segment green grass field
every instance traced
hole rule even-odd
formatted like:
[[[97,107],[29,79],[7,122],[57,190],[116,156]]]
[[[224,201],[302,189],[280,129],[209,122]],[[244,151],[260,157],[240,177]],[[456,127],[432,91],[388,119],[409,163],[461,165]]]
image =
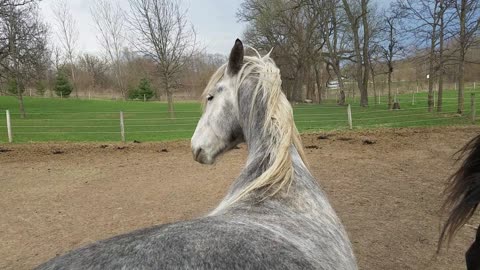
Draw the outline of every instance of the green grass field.
[[[201,114],[200,103],[179,102],[175,105],[176,111],[176,119],[168,119],[167,107],[165,103],[155,102],[123,101],[65,99],[25,98],[25,105],[27,112],[27,119],[21,119],[18,110],[17,100],[13,97],[0,96],[0,143],[7,143],[7,134],[5,110],[11,111],[14,142],[77,141],[120,141],[119,111],[123,111],[125,116],[125,128],[127,141],[158,141],[190,138]],[[376,128],[383,127],[396,127],[454,125],[470,125],[470,92],[465,93],[465,116],[456,116],[456,91],[446,91],[444,95],[443,113],[427,113],[427,97],[426,93],[415,94],[415,104],[412,106],[412,94],[398,96],[402,110],[389,112],[386,108],[386,98],[382,97],[381,104],[375,104],[372,97],[369,108],[362,108],[351,100],[354,129]],[[348,129],[347,108],[335,105],[335,100],[328,100],[322,104],[296,105],[294,109],[295,120],[300,132]],[[480,99],[480,93],[476,97],[477,104]]]

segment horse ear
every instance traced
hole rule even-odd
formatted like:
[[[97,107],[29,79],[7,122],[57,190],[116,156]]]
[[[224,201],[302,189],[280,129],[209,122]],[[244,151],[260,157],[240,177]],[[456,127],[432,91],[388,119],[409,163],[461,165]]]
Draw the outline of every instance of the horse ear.
[[[229,57],[228,70],[229,75],[233,76],[237,74],[241,69],[243,64],[244,54],[244,49],[243,44],[240,39],[237,39],[232,49]]]

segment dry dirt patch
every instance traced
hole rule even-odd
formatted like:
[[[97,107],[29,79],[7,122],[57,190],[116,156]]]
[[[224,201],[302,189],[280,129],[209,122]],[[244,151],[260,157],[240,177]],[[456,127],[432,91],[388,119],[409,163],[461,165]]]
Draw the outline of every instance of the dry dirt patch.
[[[246,149],[244,145],[221,158],[215,166],[203,166],[192,161],[188,142],[125,144],[40,144],[0,145],[0,240],[0,269],[29,269],[53,256],[97,240],[151,225],[187,219],[205,214],[220,201],[233,179],[238,175],[246,157]],[[473,229],[469,227],[463,229],[452,244],[450,250],[435,258],[435,250],[440,221],[441,194],[446,180],[455,167],[451,156],[471,138],[480,132],[480,128],[461,128],[406,129],[318,134],[308,134],[303,137],[310,168],[325,189],[350,234],[361,269],[463,269],[463,255],[474,235]]]

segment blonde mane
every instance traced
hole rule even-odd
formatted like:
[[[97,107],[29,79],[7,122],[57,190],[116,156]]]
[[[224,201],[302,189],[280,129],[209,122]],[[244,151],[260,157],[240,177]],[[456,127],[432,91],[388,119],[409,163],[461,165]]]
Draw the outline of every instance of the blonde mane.
[[[264,199],[275,195],[281,190],[291,184],[294,174],[292,159],[290,152],[290,146],[295,146],[302,160],[306,165],[304,152],[299,133],[294,122],[292,107],[288,101],[281,88],[282,81],[281,80],[280,71],[270,56],[270,53],[262,57],[255,49],[251,48],[256,54],[256,56],[245,56],[243,66],[236,78],[234,85],[235,91],[239,91],[241,84],[250,76],[254,76],[259,79],[252,97],[254,100],[260,93],[266,104],[266,113],[263,131],[262,138],[269,138],[264,143],[267,147],[267,151],[270,155],[270,162],[265,172],[251,182],[232,198],[229,199],[229,205],[245,197],[255,190],[264,189]],[[225,64],[216,71],[210,80],[204,93],[205,96],[210,88],[211,89],[225,76],[227,65]],[[252,120],[254,109],[253,105],[250,114],[250,120]]]

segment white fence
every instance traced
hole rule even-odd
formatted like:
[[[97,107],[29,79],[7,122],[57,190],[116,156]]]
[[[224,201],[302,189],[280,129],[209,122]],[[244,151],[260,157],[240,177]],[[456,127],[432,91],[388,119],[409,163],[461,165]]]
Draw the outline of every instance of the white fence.
[[[178,117],[171,119],[166,112],[137,111],[83,112],[37,112],[29,113],[27,119],[21,119],[18,113],[12,113],[7,110],[5,114],[6,119],[4,128],[0,127],[0,142],[4,140],[10,142],[17,141],[21,142],[30,141],[124,141],[136,139],[143,140],[157,140],[183,138],[188,138],[193,132],[200,115],[200,111],[175,111]],[[468,113],[463,116],[456,115],[456,104],[448,103],[443,106],[445,113],[428,112],[424,100],[413,97],[411,105],[406,109],[395,111],[390,111],[383,108],[364,108],[351,106],[321,105],[302,105],[295,108],[295,121],[300,131],[385,127],[395,127],[446,124],[467,124],[475,121],[475,103],[472,97]],[[6,129],[6,140],[1,138],[2,129]]]

